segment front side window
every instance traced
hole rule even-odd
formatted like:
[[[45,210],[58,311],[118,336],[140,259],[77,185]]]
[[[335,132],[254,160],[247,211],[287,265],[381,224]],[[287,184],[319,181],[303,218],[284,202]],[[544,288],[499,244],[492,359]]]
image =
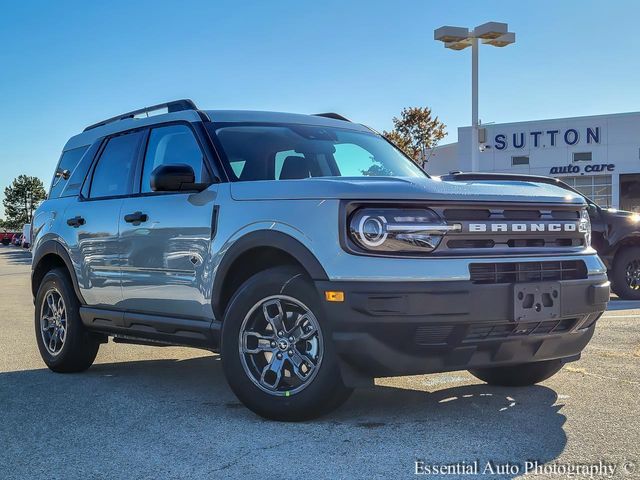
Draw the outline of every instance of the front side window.
[[[339,128],[309,125],[233,125],[216,127],[210,124],[209,127],[217,137],[222,147],[229,177],[234,181],[305,179],[315,177],[353,177],[376,176],[427,177],[425,173],[393,146],[381,137],[372,133]]]
[[[152,172],[161,165],[178,164],[185,164],[191,166],[194,172],[196,183],[210,182],[209,176],[204,163],[202,152],[190,128],[185,125],[173,125],[152,129],[149,138],[143,167],[141,192],[152,192],[151,183]]]
[[[92,198],[99,198],[125,195],[130,193],[131,178],[133,171],[142,133],[140,132],[135,132],[114,137],[108,140],[97,163],[93,174],[89,197]]]

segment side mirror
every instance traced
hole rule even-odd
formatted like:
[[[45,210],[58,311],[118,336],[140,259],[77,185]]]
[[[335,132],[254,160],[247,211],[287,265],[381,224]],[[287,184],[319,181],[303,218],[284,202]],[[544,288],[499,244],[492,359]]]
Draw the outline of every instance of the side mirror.
[[[153,170],[151,174],[150,184],[153,191],[165,191],[169,192],[182,191],[201,191],[208,187],[208,184],[195,183],[195,175],[192,167],[185,164],[170,164],[166,165],[162,165]]]

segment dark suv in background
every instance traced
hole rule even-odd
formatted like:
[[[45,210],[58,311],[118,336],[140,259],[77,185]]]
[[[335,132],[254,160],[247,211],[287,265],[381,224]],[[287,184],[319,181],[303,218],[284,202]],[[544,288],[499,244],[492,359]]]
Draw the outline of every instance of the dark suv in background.
[[[621,298],[627,300],[640,300],[640,214],[626,211],[608,208],[602,208],[585,195],[558,179],[541,176],[513,174],[485,173],[472,173],[458,172],[439,177],[445,181],[455,181],[462,182],[523,181],[555,185],[568,190],[583,197],[587,201],[592,230],[592,245],[606,265],[613,292]]]

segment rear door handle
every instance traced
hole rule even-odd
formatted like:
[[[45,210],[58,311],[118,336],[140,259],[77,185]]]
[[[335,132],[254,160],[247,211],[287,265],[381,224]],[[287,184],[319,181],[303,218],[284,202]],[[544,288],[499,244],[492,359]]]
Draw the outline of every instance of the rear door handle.
[[[148,218],[147,214],[146,214],[139,211],[133,213],[125,215],[124,218],[125,222],[134,224],[135,225],[145,222],[149,219]]]
[[[67,220],[67,224],[75,228],[85,224],[85,220],[84,218],[80,216],[75,216],[77,217],[70,218]]]

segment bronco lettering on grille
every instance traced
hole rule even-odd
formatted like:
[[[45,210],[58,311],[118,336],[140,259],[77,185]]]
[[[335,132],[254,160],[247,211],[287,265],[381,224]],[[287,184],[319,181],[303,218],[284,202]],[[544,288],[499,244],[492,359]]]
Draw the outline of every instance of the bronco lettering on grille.
[[[469,232],[552,232],[576,232],[578,228],[577,223],[470,223],[468,227]]]

